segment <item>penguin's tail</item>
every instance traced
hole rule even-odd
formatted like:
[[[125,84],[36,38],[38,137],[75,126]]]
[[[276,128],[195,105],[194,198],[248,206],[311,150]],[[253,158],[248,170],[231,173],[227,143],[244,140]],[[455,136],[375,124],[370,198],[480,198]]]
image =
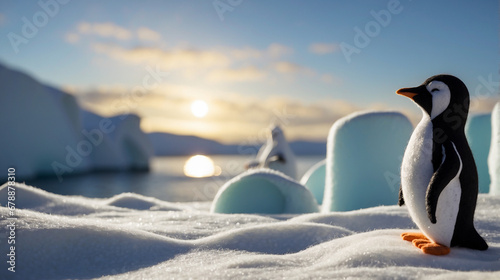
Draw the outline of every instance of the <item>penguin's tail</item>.
[[[452,242],[451,246],[457,246],[478,250],[487,250],[488,246],[484,239],[480,236],[474,228],[473,228],[471,232],[468,234],[463,234],[460,239],[461,240],[452,240]]]

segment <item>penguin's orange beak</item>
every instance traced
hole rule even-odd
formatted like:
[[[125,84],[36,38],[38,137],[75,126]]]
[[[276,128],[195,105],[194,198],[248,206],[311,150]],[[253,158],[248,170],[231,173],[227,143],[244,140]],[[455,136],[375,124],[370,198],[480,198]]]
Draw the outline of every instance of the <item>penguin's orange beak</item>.
[[[421,86],[410,88],[403,88],[396,91],[397,94],[400,95],[405,96],[411,99],[414,99],[414,97],[425,92],[427,92],[425,85],[421,85]]]
[[[406,91],[407,89],[405,88],[403,88],[398,90],[395,92],[399,95],[405,96],[409,98],[413,99],[413,97],[417,95],[417,93],[413,93],[413,92]]]

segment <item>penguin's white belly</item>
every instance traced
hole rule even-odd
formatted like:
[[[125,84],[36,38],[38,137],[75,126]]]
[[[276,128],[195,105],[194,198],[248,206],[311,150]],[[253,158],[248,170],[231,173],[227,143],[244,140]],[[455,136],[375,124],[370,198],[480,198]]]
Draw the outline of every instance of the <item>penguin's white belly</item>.
[[[432,146],[433,128],[431,120],[425,117],[417,126],[411,137],[407,148],[404,155],[401,172],[402,178],[402,187],[404,199],[412,218],[417,225],[427,237],[435,242],[449,247],[452,239],[460,202],[461,190],[459,178],[461,168],[454,178],[445,188],[441,193],[439,197],[436,212],[437,224],[432,224],[428,217],[426,207],[426,194],[428,186],[434,171],[432,161]]]

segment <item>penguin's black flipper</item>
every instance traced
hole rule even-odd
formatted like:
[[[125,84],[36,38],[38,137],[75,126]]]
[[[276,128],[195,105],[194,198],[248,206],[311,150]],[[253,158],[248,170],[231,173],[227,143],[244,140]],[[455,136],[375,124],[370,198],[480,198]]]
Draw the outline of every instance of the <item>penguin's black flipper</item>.
[[[400,185],[399,193],[398,206],[403,206],[405,204],[403,194],[402,186]]]
[[[453,143],[451,141],[447,141],[443,143],[444,153],[444,160],[436,171],[433,175],[428,186],[426,196],[426,208],[428,217],[433,224],[437,223],[436,218],[436,210],[439,196],[444,189],[449,183],[457,174],[460,169],[460,161]]]

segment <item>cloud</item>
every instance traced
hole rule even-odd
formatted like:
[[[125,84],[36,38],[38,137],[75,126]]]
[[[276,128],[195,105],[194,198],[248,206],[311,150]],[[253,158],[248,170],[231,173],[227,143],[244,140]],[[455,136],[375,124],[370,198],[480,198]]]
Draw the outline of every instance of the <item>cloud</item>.
[[[265,98],[233,92],[219,92],[215,95],[206,95],[206,89],[191,86],[173,85],[168,84],[146,93],[140,98],[134,98],[131,90],[118,86],[105,86],[76,94],[81,104],[86,108],[107,116],[123,113],[136,113],[142,117],[141,125],[147,132],[160,131],[189,135],[195,135],[212,139],[227,143],[234,143],[238,144],[264,141],[263,136],[269,125],[274,122],[282,125],[289,140],[302,139],[306,140],[325,141],[331,126],[337,119],[355,111],[364,109],[343,100],[324,99],[313,103],[307,103],[285,96],[272,96]],[[193,116],[190,111],[190,104],[196,99],[205,99],[209,107],[209,113],[205,118],[199,119]]]
[[[65,41],[72,44],[78,42],[82,36],[97,36],[103,38],[112,38],[121,41],[128,41],[135,38],[142,42],[157,42],[161,40],[161,34],[147,27],[140,27],[135,30],[123,27],[111,22],[97,22],[93,23],[89,22],[81,22],[77,25],[76,29],[66,34]]]
[[[272,43],[267,49],[267,54],[272,57],[279,57],[293,53],[293,49],[290,48],[286,46],[276,43]]]
[[[157,32],[150,29],[146,27],[142,27],[137,30],[137,36],[140,40],[145,41],[158,41],[161,39],[161,35]]]
[[[7,22],[7,18],[5,14],[1,13],[0,14],[0,26],[2,26]]]
[[[74,44],[80,41],[80,36],[79,34],[74,32],[70,32],[65,35],[65,41],[71,44]]]
[[[81,22],[77,28],[78,32],[82,34],[97,35],[101,37],[108,38],[114,38],[120,40],[128,40],[132,38],[132,32],[111,22],[97,23]]]
[[[309,50],[310,52],[315,54],[322,55],[331,53],[335,52],[339,50],[339,45],[334,43],[314,43],[309,46]]]
[[[249,47],[243,47],[245,48],[237,49],[232,49],[228,51],[234,59],[240,60],[255,59],[261,58],[263,56],[263,52],[257,49]]]
[[[328,73],[325,73],[320,76],[320,80],[325,83],[330,84],[340,85],[342,82],[342,80],[341,79],[337,77],[332,74]]]
[[[314,72],[314,71],[308,68],[292,62],[284,61],[280,61],[275,63],[274,63],[273,67],[275,71],[279,72],[280,73],[288,74],[301,72],[310,73],[310,74]]]
[[[143,47],[128,49],[117,45],[97,43],[92,44],[92,49],[98,53],[102,53],[121,61],[136,63],[146,63],[154,65],[158,65],[162,68],[167,69],[190,68],[205,68],[226,66],[230,63],[230,59],[224,54],[217,51],[189,49],[180,49],[182,48],[165,50],[159,48],[147,47]]]
[[[209,73],[207,77],[208,81],[219,82],[233,82],[250,81],[254,81],[259,80],[265,77],[266,73],[254,66],[249,66],[236,69],[226,69],[216,70]]]

